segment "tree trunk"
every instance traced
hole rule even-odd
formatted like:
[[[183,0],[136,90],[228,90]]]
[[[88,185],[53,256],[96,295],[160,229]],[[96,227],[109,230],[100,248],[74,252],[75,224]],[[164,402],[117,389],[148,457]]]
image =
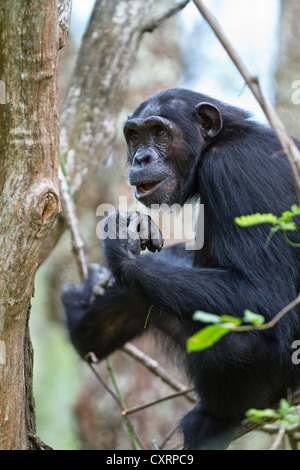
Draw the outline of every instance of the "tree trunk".
[[[31,449],[27,432],[34,432],[34,418],[31,388],[32,384],[32,357],[28,327],[28,321],[35,274],[43,241],[60,210],[58,185],[59,143],[57,96],[57,60],[59,43],[58,12],[57,0],[14,1],[0,0],[0,79],[5,85],[5,98],[0,103],[0,232],[0,437],[0,450]]]

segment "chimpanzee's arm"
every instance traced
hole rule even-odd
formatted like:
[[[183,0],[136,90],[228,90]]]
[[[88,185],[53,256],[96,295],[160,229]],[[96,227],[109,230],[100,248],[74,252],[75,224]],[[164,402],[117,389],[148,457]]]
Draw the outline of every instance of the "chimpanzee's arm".
[[[111,287],[106,285],[109,272],[106,268],[93,263],[90,267],[88,280],[81,285],[65,284],[62,291],[62,300],[66,312],[68,328],[73,343],[79,354],[83,357],[89,352],[93,351],[100,360],[122,346],[128,341],[154,327],[158,329],[184,349],[185,345],[181,327],[174,318],[173,322],[161,315],[161,310],[128,290],[116,286],[113,280]],[[191,252],[185,253],[184,244],[177,244],[165,249],[160,258],[167,259],[169,264],[173,263],[191,265],[192,259]],[[96,295],[102,281],[103,288],[102,295]],[[148,254],[144,257],[149,258]]]
[[[244,309],[251,308],[249,301],[249,283],[237,273],[229,269],[207,269],[183,266],[170,264],[159,255],[155,256],[150,255],[146,257],[142,255],[136,258],[127,258],[123,255],[116,262],[117,252],[120,256],[120,249],[111,240],[108,247],[107,245],[105,251],[108,263],[120,285],[153,304],[166,310],[175,312],[181,318],[191,318],[194,312],[198,310],[220,314],[233,314],[237,312],[242,314]],[[109,260],[113,260],[111,266]]]
[[[241,270],[226,268],[209,268],[192,266],[192,264],[180,263],[175,260],[171,261],[163,256],[164,251],[146,256],[140,253],[140,239],[108,239],[104,239],[104,252],[109,266],[119,286],[131,292],[135,295],[168,312],[175,312],[178,318],[191,320],[194,312],[198,310],[219,314],[242,316],[245,309],[249,309],[263,314],[268,319],[286,304],[281,294],[276,295],[280,290],[280,286],[275,285],[276,279],[270,277],[269,292],[273,299],[272,305],[267,301],[266,286],[263,291],[260,287],[260,279],[257,273],[257,269],[253,269],[255,276],[248,270],[247,275]],[[120,234],[123,229],[121,226],[123,214],[114,213],[107,216],[111,219],[120,217]],[[126,230],[131,231],[131,217],[129,213],[127,223]],[[152,220],[151,231],[152,235],[159,230]],[[187,255],[182,254],[181,259],[187,259]],[[243,242],[246,246],[247,240],[245,235]],[[248,264],[255,261],[249,259]],[[150,244],[150,249],[154,248]]]

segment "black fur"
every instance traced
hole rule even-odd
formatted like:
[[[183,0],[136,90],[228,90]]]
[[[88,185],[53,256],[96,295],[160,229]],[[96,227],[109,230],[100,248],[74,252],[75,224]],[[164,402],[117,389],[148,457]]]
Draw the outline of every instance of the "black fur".
[[[130,119],[145,119],[150,116],[161,116],[174,124],[175,129],[163,161],[159,155],[156,165],[137,169],[136,175],[154,175],[158,167],[163,172],[170,172],[175,182],[173,192],[167,195],[161,190],[156,200],[182,203],[199,196],[205,208],[205,240],[203,249],[193,253],[184,249],[184,245],[176,245],[159,253],[138,256],[130,252],[116,240],[105,240],[104,251],[118,286],[108,288],[105,294],[90,305],[89,300],[93,283],[97,280],[97,267],[92,267],[90,281],[82,287],[65,287],[63,296],[72,340],[81,355],[93,350],[101,359],[144,330],[144,324],[151,305],[152,309],[148,323],[171,337],[185,358],[186,370],[202,402],[182,420],[185,447],[189,449],[226,448],[248,408],[267,408],[300,384],[300,367],[291,362],[293,340],[300,339],[300,319],[298,307],[287,313],[273,329],[257,332],[231,333],[212,347],[201,352],[185,354],[186,339],[200,328],[201,324],[191,319],[196,310],[241,317],[246,308],[264,316],[267,322],[299,294],[299,250],[287,244],[279,232],[274,235],[266,251],[264,247],[270,228],[267,224],[249,228],[239,228],[233,219],[237,216],[259,212],[279,215],[297,201],[288,162],[274,133],[267,127],[253,121],[248,113],[201,94],[182,89],[171,89],[160,93],[140,105]],[[196,106],[203,102],[210,103],[217,107],[223,122],[221,131],[213,137],[206,137]],[[155,201],[155,194],[148,200],[145,196],[145,205]],[[297,241],[297,233],[288,236]]]

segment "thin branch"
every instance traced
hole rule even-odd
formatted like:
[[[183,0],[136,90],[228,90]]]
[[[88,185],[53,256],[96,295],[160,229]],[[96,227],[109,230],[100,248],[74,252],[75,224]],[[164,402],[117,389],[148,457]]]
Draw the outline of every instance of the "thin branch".
[[[181,396],[194,391],[194,388],[188,388],[188,389],[178,392],[159,398],[147,403],[123,410],[122,413],[123,416],[135,413],[142,410],[168,400],[171,399]]]
[[[28,433],[28,437],[33,441],[36,446],[37,449],[40,450],[46,450],[44,451],[50,450],[54,450],[53,448],[46,444],[37,436],[29,432]]]
[[[116,403],[117,405],[121,410],[122,412],[123,408],[117,396],[106,383],[102,378],[99,373],[97,369],[95,368],[95,364],[99,362],[98,361],[95,357],[94,353],[90,352],[85,357],[85,359],[91,370],[94,374],[97,379],[105,389],[112,397]]]
[[[294,299],[291,303],[286,306],[279,312],[276,315],[273,319],[266,323],[264,323],[260,325],[255,325],[237,326],[235,330],[232,331],[235,332],[249,331],[258,330],[264,330],[272,328],[277,323],[278,323],[281,318],[296,306],[300,303],[300,294],[299,294],[296,299]]]
[[[75,254],[77,261],[79,271],[83,280],[87,280],[88,276],[88,266],[85,249],[85,243],[80,230],[78,220],[76,214],[75,206],[67,182],[66,178],[60,165],[59,172],[59,178],[61,194],[61,199],[64,210],[64,212],[71,235],[73,244],[73,250]]]
[[[134,449],[138,451],[138,446],[141,449],[145,449],[143,445],[134,429],[134,427],[129,417],[125,416],[123,413],[123,409],[125,408],[125,404],[122,396],[116,383],[113,371],[109,361],[107,363],[107,368],[111,378],[113,382],[114,387],[118,395],[114,393],[102,378],[99,373],[95,367],[95,364],[99,362],[94,353],[90,352],[84,357],[87,363],[99,382],[112,397],[121,411],[122,416],[129,435]]]
[[[159,443],[155,440],[152,441],[152,443],[155,449],[159,450],[163,450],[167,443],[178,430],[179,430],[180,426],[178,423],[173,429],[171,429],[164,439],[161,444],[157,444]]]
[[[179,382],[164,369],[159,365],[159,363],[141,351],[132,344],[131,343],[127,343],[123,346],[122,351],[136,360],[149,370],[155,375],[161,378],[161,380],[167,384],[172,388],[178,391],[186,391],[186,386]],[[186,399],[191,402],[195,404],[196,400],[188,395],[185,395]]]
[[[184,0],[177,3],[172,7],[161,15],[158,16],[154,18],[143,26],[142,33],[146,32],[150,32],[150,33],[168,19],[173,16],[180,12],[190,1],[191,0]]]
[[[274,441],[270,449],[271,450],[278,450],[282,442],[285,435],[285,428],[281,426],[279,429],[278,433],[275,440]]]
[[[106,358],[106,363],[108,371],[119,401],[122,408],[125,409],[126,407],[125,402],[118,385],[116,379],[111,363],[109,359],[110,358]],[[134,430],[130,420],[122,411],[122,416],[129,436],[134,450],[139,450],[139,447],[137,435]]]
[[[280,427],[281,426],[276,425],[269,424],[265,425],[260,430],[269,434],[274,434],[278,432]],[[298,431],[300,431],[300,423],[297,423],[290,427],[291,428],[286,429],[286,434],[292,434]]]
[[[232,45],[225,34],[221,26],[209,9],[207,8],[202,0],[193,0],[195,5],[203,17],[209,25],[217,37],[224,48],[249,87],[265,114],[271,126],[276,134],[289,161],[291,167],[292,175],[299,203],[300,205],[300,179],[298,171],[300,171],[300,153],[294,142],[289,136],[283,124],[275,111],[265,98],[261,90],[258,78],[252,75],[237,52]]]
[[[278,425],[274,424],[265,424],[260,430],[268,434],[274,434],[278,433],[280,427]]]
[[[297,298],[292,301],[291,303],[286,306],[269,322],[265,324],[265,327],[268,328],[272,327],[287,313],[300,303],[300,293]]]

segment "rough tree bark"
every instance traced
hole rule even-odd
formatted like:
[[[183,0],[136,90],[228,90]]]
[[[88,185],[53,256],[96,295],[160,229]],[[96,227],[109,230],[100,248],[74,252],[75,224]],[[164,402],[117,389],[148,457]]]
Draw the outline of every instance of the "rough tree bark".
[[[57,99],[57,61],[59,44],[58,9],[57,0],[14,1],[2,0],[0,4],[0,79],[5,85],[5,103],[0,104],[0,307],[0,450],[31,449],[28,432],[34,432],[34,418],[31,388],[32,378],[31,374],[32,360],[28,329],[28,319],[36,269],[43,241],[60,210],[58,182],[59,152],[59,133]]]

